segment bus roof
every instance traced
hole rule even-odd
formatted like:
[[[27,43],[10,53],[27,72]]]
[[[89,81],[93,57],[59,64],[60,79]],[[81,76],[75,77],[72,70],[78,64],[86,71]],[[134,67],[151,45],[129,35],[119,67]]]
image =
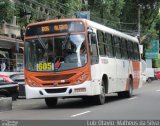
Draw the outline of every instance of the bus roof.
[[[56,22],[71,21],[82,21],[84,19],[76,18],[71,18],[69,19],[56,19],[43,21],[29,24],[29,25],[26,27],[31,26],[42,24],[44,24]]]
[[[137,42],[139,42],[137,37],[134,37],[125,33],[119,31],[106,26],[100,24],[90,20],[85,19],[85,20],[90,27],[100,30],[104,31],[108,33],[119,37],[124,38],[131,41],[139,43]]]
[[[134,37],[130,35],[124,33],[114,29],[100,24],[90,20],[77,18],[71,18],[69,19],[57,19],[44,21],[40,22],[34,23],[29,24],[27,27],[37,25],[50,23],[55,22],[71,21],[81,21],[86,22],[88,26],[96,29],[104,31],[111,34],[119,37],[124,38],[131,41],[139,43],[137,42],[139,42],[137,37]]]

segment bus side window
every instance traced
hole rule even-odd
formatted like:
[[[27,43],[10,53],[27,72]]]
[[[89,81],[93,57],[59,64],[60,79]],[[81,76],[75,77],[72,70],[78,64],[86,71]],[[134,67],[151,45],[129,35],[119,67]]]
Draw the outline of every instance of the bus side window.
[[[112,39],[112,35],[111,35],[107,33],[105,34],[106,38],[106,55],[109,57],[113,57],[114,56],[113,51],[113,46]]]
[[[99,53],[101,56],[105,56],[106,54],[105,44],[106,44],[104,41],[104,33],[103,32],[98,30],[97,32],[98,40],[99,49]]]
[[[133,46],[132,41],[128,41],[127,43],[128,51],[129,59],[134,59],[134,57]]]
[[[92,34],[89,34],[90,48],[91,62],[91,64],[95,64],[98,63],[99,59],[98,58],[98,54],[97,41],[96,34],[95,33],[91,33]]]
[[[135,60],[140,60],[140,58],[139,47],[138,43],[133,43],[134,49],[134,56]]]
[[[90,52],[92,56],[98,56],[97,43],[97,41],[96,34],[93,33],[89,35],[90,37]]]
[[[127,45],[127,41],[124,39],[122,39],[121,44],[122,54],[122,58],[127,59],[128,59],[127,47],[126,43]]]
[[[125,40],[125,44],[126,52],[126,59],[130,58],[129,57],[128,51],[127,48],[127,40]]]
[[[116,58],[120,59],[121,58],[121,54],[120,43],[120,38],[115,36],[114,37],[114,45],[115,49],[114,50]]]
[[[138,52],[137,56],[139,57],[137,57],[139,61],[141,60],[140,51],[139,44],[137,42],[136,46],[137,44],[137,54]]]

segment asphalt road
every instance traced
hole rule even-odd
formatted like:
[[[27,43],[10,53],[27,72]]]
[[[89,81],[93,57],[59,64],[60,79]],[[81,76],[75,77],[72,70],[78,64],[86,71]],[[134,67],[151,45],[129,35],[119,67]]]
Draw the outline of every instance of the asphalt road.
[[[30,99],[32,100],[20,99],[18,100],[13,102],[13,110],[11,111],[0,112],[0,120],[95,120],[129,120],[148,120],[146,119],[155,120],[159,120],[160,118],[160,81],[153,81],[153,82],[149,84],[145,84],[142,88],[134,91],[134,96],[131,98],[126,99],[122,99],[118,98],[116,94],[106,96],[106,103],[103,105],[95,106],[84,103],[84,101],[80,99],[61,99],[59,100],[59,104],[54,108],[53,109],[49,109],[45,104],[44,100],[42,99]]]

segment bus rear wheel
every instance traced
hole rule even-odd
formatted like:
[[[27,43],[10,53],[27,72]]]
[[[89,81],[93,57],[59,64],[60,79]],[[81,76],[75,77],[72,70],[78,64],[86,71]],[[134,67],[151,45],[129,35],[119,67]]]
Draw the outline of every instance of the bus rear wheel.
[[[94,104],[99,105],[101,105],[105,103],[105,85],[104,80],[102,80],[101,85],[101,93],[99,95],[93,96],[93,100]]]
[[[128,90],[127,91],[119,92],[118,91],[118,96],[122,98],[128,98],[132,97],[133,93],[133,82],[131,78],[129,78],[128,83]]]
[[[58,98],[45,98],[45,102],[48,107],[51,108],[55,107],[56,106],[58,102]]]

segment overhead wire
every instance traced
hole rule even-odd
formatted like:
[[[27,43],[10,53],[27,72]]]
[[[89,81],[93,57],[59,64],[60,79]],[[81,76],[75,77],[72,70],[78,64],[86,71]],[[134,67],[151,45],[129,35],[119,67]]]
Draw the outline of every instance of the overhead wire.
[[[129,22],[125,22],[115,21],[107,19],[101,18],[96,16],[96,14],[90,13],[91,16],[95,18],[94,19],[100,23],[105,24],[103,25],[107,25],[113,28],[114,26],[115,28],[115,24],[118,25],[116,24],[122,25],[120,24],[125,25],[137,25],[137,23]],[[64,18],[69,17],[72,15],[70,15],[64,14],[58,11],[57,11],[54,9],[45,4],[42,3],[35,0],[25,0],[27,1],[33,3],[31,4],[36,4],[47,9],[51,12],[59,13],[58,14],[62,17],[66,17]],[[72,8],[57,1],[56,2],[55,4],[51,3],[47,2],[49,1],[44,1],[48,4],[50,4],[56,6],[54,5],[58,6],[57,5],[62,9],[63,9],[65,12],[66,8],[74,12],[77,12],[78,10],[74,8]],[[34,12],[38,13],[40,12],[36,10],[29,6],[29,7],[33,12],[34,9]],[[131,30],[121,29],[123,28],[118,28],[118,30],[128,31],[132,31]],[[19,0],[18,0],[19,2],[21,1]],[[28,5],[26,5],[27,6],[28,8]]]
[[[44,5],[41,3],[35,0],[26,0],[29,2],[33,2],[38,4],[44,7],[48,7],[46,8],[52,11],[57,12],[61,15],[65,17],[67,16],[62,13],[57,11],[54,10],[56,9],[53,9],[46,5]],[[134,25],[138,23],[126,22],[119,22],[111,20],[103,19],[104,18],[95,17],[96,18],[100,20],[103,20],[108,21],[112,23],[121,24],[125,24],[128,25],[126,24],[130,25]],[[56,5],[57,3],[60,7],[61,5],[61,9],[62,8],[65,10],[67,8],[73,11],[79,11],[77,10],[76,9],[63,4],[57,1],[56,0]],[[46,3],[50,4],[54,5],[53,4],[48,2],[49,1],[45,1]],[[94,17],[95,15],[91,13],[92,16]]]

